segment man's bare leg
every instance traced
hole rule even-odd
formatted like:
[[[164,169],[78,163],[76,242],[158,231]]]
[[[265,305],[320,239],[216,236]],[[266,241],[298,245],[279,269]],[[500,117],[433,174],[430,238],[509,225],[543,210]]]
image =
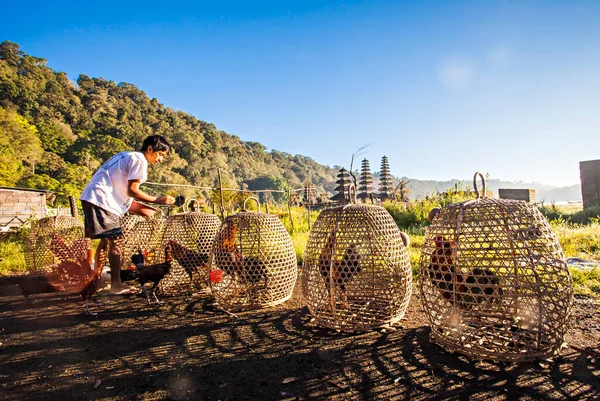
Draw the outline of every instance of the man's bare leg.
[[[116,238],[112,238],[108,240],[109,244],[108,260],[111,272],[111,287],[110,292],[116,294],[126,293],[131,289],[127,286],[121,282],[120,274],[121,268],[121,258],[123,243],[123,237],[118,237]]]

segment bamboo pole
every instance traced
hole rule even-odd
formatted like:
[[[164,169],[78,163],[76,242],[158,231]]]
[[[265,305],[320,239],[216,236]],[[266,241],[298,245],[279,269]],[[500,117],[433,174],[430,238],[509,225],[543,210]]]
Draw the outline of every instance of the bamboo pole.
[[[220,169],[218,169],[218,179],[219,183],[220,199],[220,211],[222,219],[223,221],[224,219],[224,210],[225,210],[224,206],[223,193],[223,189],[221,175]]]
[[[292,216],[291,207],[291,191],[288,187],[288,212],[289,214],[292,231],[293,233],[294,231],[294,224]]]

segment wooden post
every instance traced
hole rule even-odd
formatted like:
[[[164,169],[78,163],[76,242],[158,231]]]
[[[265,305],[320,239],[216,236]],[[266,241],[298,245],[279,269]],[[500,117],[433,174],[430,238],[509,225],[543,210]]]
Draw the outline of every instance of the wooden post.
[[[221,173],[219,168],[218,171],[218,176],[220,195],[220,209],[222,220],[224,220],[224,209],[223,190],[222,186]]]
[[[290,219],[291,224],[292,232],[294,232],[294,226],[291,209],[291,191],[288,187],[288,211]]]
[[[77,205],[76,204],[75,197],[73,196],[69,196],[69,200],[71,215],[73,217],[78,217]]]

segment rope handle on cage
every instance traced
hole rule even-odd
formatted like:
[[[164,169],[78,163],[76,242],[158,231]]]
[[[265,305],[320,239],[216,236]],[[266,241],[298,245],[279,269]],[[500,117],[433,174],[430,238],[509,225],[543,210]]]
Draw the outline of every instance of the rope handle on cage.
[[[477,199],[485,198],[487,193],[486,188],[486,184],[485,179],[482,173],[480,172],[476,172],[473,178],[473,186],[476,196]],[[480,177],[482,185],[482,193],[479,192],[477,184],[477,179],[478,175]]]
[[[184,207],[184,211],[187,213],[191,212],[190,211],[194,212],[198,210],[199,204],[198,200],[194,198],[190,198],[185,204]]]
[[[357,204],[357,193],[356,188],[354,184],[350,184],[348,187],[348,199],[350,204]]]
[[[258,198],[250,196],[251,197],[246,198],[243,203],[242,211],[246,212],[246,202],[249,200],[254,200],[257,204],[257,210],[260,211],[260,203],[258,199]]]

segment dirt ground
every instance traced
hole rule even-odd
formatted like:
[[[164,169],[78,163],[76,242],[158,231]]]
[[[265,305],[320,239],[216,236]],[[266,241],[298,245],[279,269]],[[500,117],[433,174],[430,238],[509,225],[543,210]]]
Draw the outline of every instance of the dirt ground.
[[[172,399],[225,400],[327,399],[337,400],[452,399],[495,400],[534,399],[548,400],[565,399],[589,400],[600,399],[600,302],[587,299],[576,299],[573,324],[565,340],[577,348],[567,347],[554,360],[519,364],[483,362],[447,352],[430,340],[429,329],[417,296],[413,295],[406,317],[397,328],[350,334],[339,333],[314,325],[297,289],[291,300],[275,308],[241,313],[231,316],[214,307],[208,295],[164,298],[167,304],[147,306],[144,299],[136,296],[112,296],[100,291],[91,307],[100,314],[96,317],[85,317],[78,297],[54,294],[33,296],[33,305],[29,305],[15,288],[8,287],[0,296],[0,400],[138,400]]]

